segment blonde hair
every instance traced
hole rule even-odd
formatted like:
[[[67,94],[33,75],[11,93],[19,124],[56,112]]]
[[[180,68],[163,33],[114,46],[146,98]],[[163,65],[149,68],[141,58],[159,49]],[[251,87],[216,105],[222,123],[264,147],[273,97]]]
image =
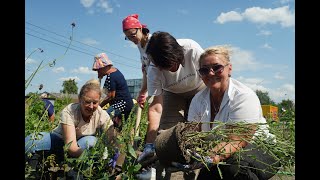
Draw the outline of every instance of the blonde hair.
[[[99,80],[95,79],[91,79],[87,81],[81,88],[80,92],[78,96],[79,100],[80,100],[80,98],[84,96],[87,92],[93,90],[99,93],[99,94],[101,98],[101,91],[100,84]]]
[[[232,52],[231,46],[229,45],[219,45],[215,46],[212,46],[208,48],[206,48],[204,52],[201,55],[199,59],[199,66],[201,66],[201,61],[205,58],[210,55],[216,55],[220,54],[221,55],[225,58],[226,62],[230,63],[230,59]]]

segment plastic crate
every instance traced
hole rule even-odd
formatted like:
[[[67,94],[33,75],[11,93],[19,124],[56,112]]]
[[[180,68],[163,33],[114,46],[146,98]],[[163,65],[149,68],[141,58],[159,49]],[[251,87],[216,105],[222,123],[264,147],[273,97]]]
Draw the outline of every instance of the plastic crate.
[[[270,118],[275,121],[279,121],[278,114],[278,108],[277,106],[267,105],[261,105],[263,113],[263,116],[268,119],[270,119]]]

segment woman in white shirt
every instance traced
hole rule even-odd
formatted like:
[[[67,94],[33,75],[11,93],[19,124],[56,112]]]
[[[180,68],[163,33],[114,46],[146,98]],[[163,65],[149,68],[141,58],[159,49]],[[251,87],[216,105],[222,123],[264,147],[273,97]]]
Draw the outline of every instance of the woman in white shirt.
[[[158,130],[164,130],[172,127],[179,122],[184,122],[187,120],[189,105],[194,95],[205,87],[205,85],[198,74],[197,71],[199,65],[198,61],[203,49],[198,43],[191,39],[177,39],[167,32],[158,31],[152,34],[146,52],[151,62],[148,71],[147,83],[149,96],[153,96],[153,100],[149,106],[148,113],[148,125],[146,138],[146,142],[144,150],[138,159],[138,162],[142,161],[153,155],[155,151],[154,144]]]
[[[244,135],[240,133],[227,135],[228,141],[219,142],[213,149],[210,149],[211,153],[207,159],[211,165],[210,172],[206,167],[201,168],[198,179],[220,179],[218,169],[216,164],[220,162],[226,162],[227,165],[218,165],[222,173],[223,179],[269,179],[275,174],[277,169],[280,165],[274,158],[260,149],[250,142],[252,138],[262,135],[267,139],[273,140],[274,135],[269,133],[265,118],[262,115],[262,111],[260,102],[255,92],[237,80],[231,78],[232,66],[230,59],[229,50],[227,46],[217,46],[206,49],[200,57],[198,71],[202,79],[207,87],[195,95],[191,103],[189,110],[188,121],[199,122],[198,131],[209,131],[217,125],[211,122],[219,122],[226,123],[225,127],[230,129],[234,128],[236,132],[236,123],[246,123],[249,134]],[[241,161],[238,156],[233,156],[233,154],[241,149],[248,150],[241,153]],[[252,158],[253,155],[256,159]]]

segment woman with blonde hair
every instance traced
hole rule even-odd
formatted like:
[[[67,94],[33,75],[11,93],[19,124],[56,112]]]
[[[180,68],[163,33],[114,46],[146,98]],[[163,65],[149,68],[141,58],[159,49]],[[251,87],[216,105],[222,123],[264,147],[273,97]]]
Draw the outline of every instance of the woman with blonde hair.
[[[68,154],[72,157],[79,157],[86,148],[92,147],[96,144],[97,138],[96,136],[99,131],[107,133],[109,140],[113,139],[113,123],[106,111],[105,111],[99,106],[100,102],[101,92],[99,81],[94,79],[86,82],[82,87],[78,96],[79,102],[77,103],[72,103],[66,106],[61,112],[59,125],[51,132],[32,133],[25,138],[25,153],[35,153],[39,151],[49,151],[49,152],[63,157],[63,146],[66,144],[71,143],[68,149]]]
[[[197,179],[220,179],[220,171],[222,174],[223,179],[255,179],[266,180],[272,177],[278,170],[280,163],[271,155],[267,153],[253,143],[253,139],[260,137],[267,143],[275,143],[274,135],[269,132],[266,120],[262,115],[262,108],[258,97],[254,91],[239,81],[231,77],[233,67],[230,58],[230,46],[215,46],[207,49],[200,55],[198,72],[206,86],[206,88],[197,93],[192,100],[190,105],[189,112],[188,121],[199,122],[198,131],[210,131],[218,126],[218,122],[225,123],[225,128],[230,130],[225,139],[218,143],[215,147],[203,150],[210,152],[209,156],[205,158],[209,169],[203,164]],[[245,124],[246,133],[239,133],[239,127],[240,123]],[[216,165],[223,161],[225,164]],[[241,156],[236,152],[240,152]],[[213,141],[218,139],[211,139]]]

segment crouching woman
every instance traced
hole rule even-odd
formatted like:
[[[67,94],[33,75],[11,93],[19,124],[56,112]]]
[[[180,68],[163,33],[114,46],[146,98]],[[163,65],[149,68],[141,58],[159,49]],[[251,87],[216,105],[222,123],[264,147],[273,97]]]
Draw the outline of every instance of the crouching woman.
[[[278,160],[253,143],[255,138],[262,137],[269,142],[274,140],[274,135],[269,132],[266,120],[262,115],[262,111],[260,102],[255,92],[245,85],[235,79],[231,78],[232,68],[228,46],[217,46],[206,49],[204,53],[200,56],[198,72],[207,87],[196,94],[192,100],[189,111],[188,121],[199,122],[199,131],[210,131],[217,128],[218,122],[226,124],[226,132],[223,137],[226,137],[214,147],[210,147],[206,150],[211,152],[209,156],[205,158],[207,163],[211,165],[209,169],[202,167],[199,174],[198,179],[221,179],[221,174],[224,179],[254,179],[265,180],[271,178],[277,171],[280,164]],[[239,127],[241,123],[246,125],[247,128]],[[236,153],[241,151],[241,157]],[[245,133],[241,133],[245,129]],[[213,141],[218,139],[214,139],[210,141]]]
[[[78,96],[79,102],[77,103],[72,103],[66,106],[61,112],[60,123],[52,132],[48,132],[32,133],[25,138],[25,154],[35,153],[39,151],[46,151],[50,154],[63,155],[64,151],[63,148],[65,144],[70,144],[67,151],[70,157],[79,157],[86,148],[89,148],[94,146],[97,140],[96,136],[99,131],[107,133],[107,136],[109,140],[113,139],[113,123],[106,111],[103,110],[99,105],[101,95],[101,91],[99,81],[94,79],[86,82],[82,87]]]

